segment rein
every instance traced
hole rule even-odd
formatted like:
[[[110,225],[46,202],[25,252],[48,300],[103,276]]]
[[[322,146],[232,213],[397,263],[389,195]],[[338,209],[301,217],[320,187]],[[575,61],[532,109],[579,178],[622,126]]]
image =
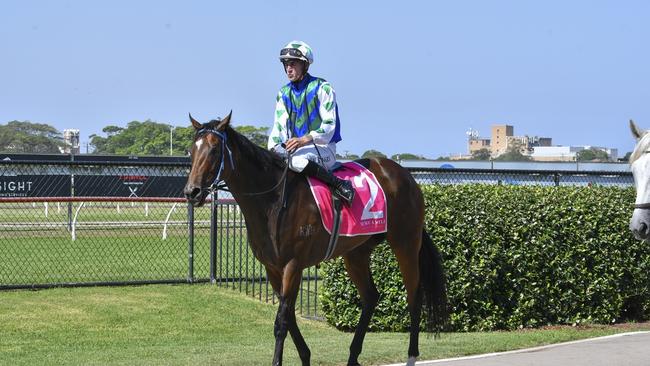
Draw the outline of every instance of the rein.
[[[286,164],[281,177],[277,184],[271,188],[265,191],[255,192],[247,192],[242,193],[240,194],[250,196],[261,195],[266,194],[276,190],[282,183],[286,180],[288,171],[288,164]]]
[[[234,172],[235,169],[231,150],[227,145],[227,134],[212,128],[203,128],[197,131],[197,136],[208,133],[211,133],[222,139],[221,150],[221,160],[217,174],[212,184],[206,188],[202,188],[213,192],[220,190],[229,192],[222,177],[225,165],[225,155],[227,151],[230,164]],[[241,193],[242,195],[251,196],[266,194],[275,191],[286,179],[289,165],[287,161],[281,177],[277,184],[265,191],[253,192],[247,192]]]

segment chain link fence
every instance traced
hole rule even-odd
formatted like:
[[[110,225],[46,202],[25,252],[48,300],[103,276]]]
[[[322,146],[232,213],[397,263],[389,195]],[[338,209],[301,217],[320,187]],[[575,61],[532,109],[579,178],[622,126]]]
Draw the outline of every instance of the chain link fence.
[[[108,157],[97,161],[42,161],[8,160],[0,162],[0,289],[39,288],[62,286],[124,285],[129,284],[210,282],[238,290],[266,302],[276,302],[275,297],[263,267],[255,258],[248,244],[244,218],[235,202],[227,197],[198,208],[191,207],[181,195],[190,167],[188,161],[172,162],[113,161]],[[318,317],[316,268],[309,268],[304,273],[299,307],[303,316]]]
[[[248,244],[244,219],[236,203],[228,195],[199,208],[189,207],[181,193],[190,167],[188,161],[119,161],[89,156],[84,161],[0,160],[0,289],[33,288],[60,286],[115,285],[125,284],[210,282],[237,290],[266,302],[276,301],[262,265],[255,258]],[[634,185],[630,172],[523,171],[478,169],[409,168],[419,184],[463,184],[467,183],[545,185],[602,185],[624,187]],[[319,269],[315,267],[304,270],[299,307],[304,317],[319,317],[318,301]]]
[[[597,185],[601,186],[626,187],[634,186],[634,180],[631,172],[621,171],[588,171],[524,170],[486,169],[457,169],[435,168],[408,168],[417,182],[421,184],[494,184],[520,185],[563,186],[569,185],[574,186],[590,186]]]

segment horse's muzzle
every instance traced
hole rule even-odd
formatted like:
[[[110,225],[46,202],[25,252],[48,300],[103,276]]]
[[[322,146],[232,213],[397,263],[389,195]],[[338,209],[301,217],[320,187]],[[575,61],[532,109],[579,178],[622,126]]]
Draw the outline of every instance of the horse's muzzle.
[[[636,239],[641,240],[646,240],[650,237],[649,228],[647,224],[645,223],[639,223],[635,225],[631,223],[630,228],[632,232]]]
[[[194,207],[198,207],[202,206],[205,201],[206,196],[207,198],[208,191],[196,186],[188,184],[184,189],[184,194],[186,198]]]
[[[630,223],[629,227],[636,239],[641,240],[650,240],[650,210],[646,210],[636,209],[633,213]]]

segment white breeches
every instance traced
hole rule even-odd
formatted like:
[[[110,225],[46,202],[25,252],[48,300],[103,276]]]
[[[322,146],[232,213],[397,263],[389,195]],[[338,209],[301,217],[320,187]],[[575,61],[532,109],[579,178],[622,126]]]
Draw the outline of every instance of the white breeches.
[[[296,172],[301,172],[305,167],[309,161],[313,161],[329,170],[333,167],[336,162],[336,144],[332,143],[327,145],[315,145],[311,143],[296,150],[291,156],[289,164],[290,169]]]

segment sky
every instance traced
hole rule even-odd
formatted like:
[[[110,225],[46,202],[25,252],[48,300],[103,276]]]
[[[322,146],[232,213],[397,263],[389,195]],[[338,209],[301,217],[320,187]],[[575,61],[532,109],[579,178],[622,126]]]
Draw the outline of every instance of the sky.
[[[555,145],[587,145],[617,148],[620,156],[634,147],[627,120],[633,119],[642,127],[650,128],[650,1],[613,1],[339,1],[58,1],[2,0],[0,8],[0,125],[13,120],[47,123],[59,129],[75,128],[81,131],[82,152],[91,134],[103,135],[102,128],[108,125],[126,126],[128,122],[150,120],[175,126],[189,126],[188,112],[202,122],[233,112],[233,125],[272,126],[276,93],[287,81],[278,57],[280,49],[291,40],[303,40],[313,47],[315,61],[309,73],[327,79],[335,89],[341,119],[343,140],[338,145],[339,155],[375,149],[387,154],[412,153],[430,158],[467,153],[466,131],[471,127],[487,138],[492,124],[513,124],[515,135],[551,137]]]

